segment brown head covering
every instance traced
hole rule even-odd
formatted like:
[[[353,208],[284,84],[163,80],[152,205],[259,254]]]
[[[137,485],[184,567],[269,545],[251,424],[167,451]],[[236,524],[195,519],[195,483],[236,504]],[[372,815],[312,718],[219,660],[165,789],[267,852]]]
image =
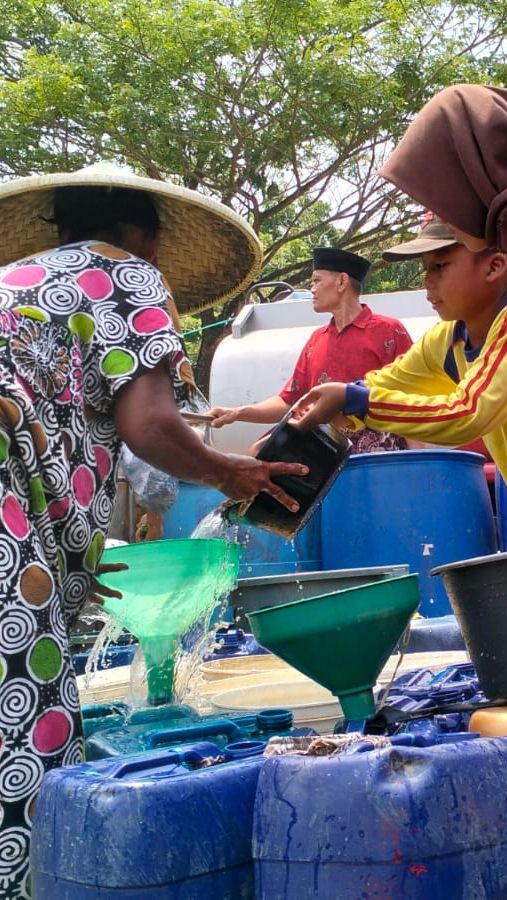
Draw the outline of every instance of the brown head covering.
[[[446,222],[473,236],[486,239],[489,246],[507,251],[507,90],[488,86],[459,84],[445,89],[432,98],[422,109],[387,162],[380,170],[380,174],[421,204],[431,209]]]

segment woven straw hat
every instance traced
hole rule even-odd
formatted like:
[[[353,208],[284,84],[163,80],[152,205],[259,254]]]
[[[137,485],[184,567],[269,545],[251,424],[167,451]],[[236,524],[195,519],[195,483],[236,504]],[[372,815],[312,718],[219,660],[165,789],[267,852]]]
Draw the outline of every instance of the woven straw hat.
[[[99,163],[73,172],[30,176],[0,184],[0,266],[58,246],[59,241],[56,227],[42,220],[53,216],[53,193],[55,187],[83,185],[121,187],[146,191],[155,194],[161,225],[160,244],[156,263],[170,284],[179,312],[184,313],[205,309],[237,295],[254,280],[261,267],[262,251],[258,237],[245,220],[228,207],[199,193],[171,183],[132,174],[127,170],[108,163]]]

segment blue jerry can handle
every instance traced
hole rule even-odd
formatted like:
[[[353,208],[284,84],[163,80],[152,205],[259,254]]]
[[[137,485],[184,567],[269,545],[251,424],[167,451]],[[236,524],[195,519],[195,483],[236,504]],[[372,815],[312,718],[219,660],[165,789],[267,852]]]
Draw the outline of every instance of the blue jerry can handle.
[[[108,775],[111,779],[119,779],[136,772],[146,771],[154,768],[158,768],[162,765],[166,766],[173,765],[181,766],[182,762],[182,755],[175,752],[171,752],[150,757],[143,756],[122,761],[112,768]]]
[[[236,723],[230,720],[224,719],[216,719],[215,721],[207,723],[195,724],[174,729],[166,729],[154,730],[145,734],[145,745],[147,749],[153,749],[161,744],[177,742],[183,740],[201,739],[211,736],[225,736],[231,744],[242,736],[242,731]]]
[[[189,765],[190,769],[206,757],[218,757],[224,754],[216,744],[203,741],[181,750],[166,750],[154,755],[140,754],[120,761],[109,768],[107,774],[108,778],[120,779],[125,776],[138,772],[145,772],[155,768],[170,766],[175,766],[179,768]]]

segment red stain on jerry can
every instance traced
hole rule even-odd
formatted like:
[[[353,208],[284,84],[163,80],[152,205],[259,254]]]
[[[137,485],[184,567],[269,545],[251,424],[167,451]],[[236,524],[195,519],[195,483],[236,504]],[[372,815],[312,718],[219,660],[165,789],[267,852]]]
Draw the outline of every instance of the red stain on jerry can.
[[[411,864],[408,868],[411,873],[418,877],[424,874],[428,871],[427,866],[423,865]]]

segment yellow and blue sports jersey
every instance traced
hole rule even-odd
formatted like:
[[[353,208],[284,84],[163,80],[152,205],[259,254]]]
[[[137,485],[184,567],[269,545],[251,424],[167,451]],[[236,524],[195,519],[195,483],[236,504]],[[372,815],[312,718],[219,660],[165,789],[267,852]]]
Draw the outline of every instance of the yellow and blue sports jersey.
[[[466,326],[463,322],[442,322],[434,326],[402,356],[383,368],[369,372],[361,383],[348,385],[344,413],[351,418],[351,428],[359,429],[366,426],[449,447],[456,447],[481,437],[503,476],[507,480],[507,309],[503,308],[493,322],[483,345],[478,348],[470,348]]]

